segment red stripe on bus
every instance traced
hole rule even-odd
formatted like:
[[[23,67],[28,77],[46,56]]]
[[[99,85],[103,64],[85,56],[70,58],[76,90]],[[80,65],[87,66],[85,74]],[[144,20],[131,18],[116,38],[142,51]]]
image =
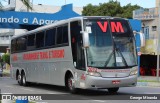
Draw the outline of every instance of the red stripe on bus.
[[[32,52],[24,54],[23,55],[23,60],[42,60],[46,59],[59,58],[64,58],[65,54],[64,53],[64,49],[60,50],[54,50],[46,51],[36,52]]]

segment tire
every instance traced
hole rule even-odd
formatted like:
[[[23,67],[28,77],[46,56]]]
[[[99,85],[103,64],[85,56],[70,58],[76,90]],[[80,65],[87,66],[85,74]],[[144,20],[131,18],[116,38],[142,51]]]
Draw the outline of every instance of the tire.
[[[18,77],[17,81],[20,86],[22,86],[22,77],[20,73],[18,73]]]
[[[75,82],[72,74],[70,74],[67,79],[67,87],[70,92],[74,94],[77,93],[77,88],[75,88]]]
[[[28,86],[28,82],[26,81],[26,77],[24,72],[22,75],[22,85],[24,86]]]
[[[115,88],[108,88],[108,92],[111,93],[117,93],[119,89],[119,87]]]

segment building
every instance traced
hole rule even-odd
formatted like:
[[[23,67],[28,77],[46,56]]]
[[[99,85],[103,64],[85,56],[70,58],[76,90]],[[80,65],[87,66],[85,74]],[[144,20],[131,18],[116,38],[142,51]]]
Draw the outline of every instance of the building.
[[[133,11],[133,18],[136,19],[140,20],[142,21],[141,28],[142,26],[142,31],[145,35],[146,42],[146,46],[141,50],[143,54],[149,54],[153,55],[151,54],[156,55],[157,53],[157,42],[158,38],[157,40],[158,34],[158,28],[159,22],[158,24],[159,20],[158,13],[159,4],[160,0],[156,0],[156,7],[152,8],[143,8]]]
[[[22,0],[8,0],[8,5],[4,6],[3,9],[3,10],[10,11],[15,11],[26,12],[41,13],[53,13],[57,12],[61,10],[61,6],[53,6],[40,4],[36,5],[33,5],[31,2],[31,4],[33,8],[33,10],[28,10],[21,1]],[[4,29],[0,28],[0,52],[6,52],[6,48],[8,48],[10,44],[10,40],[12,36],[21,34],[22,33],[26,32],[26,29]],[[81,15],[83,8],[81,7],[73,7],[73,11],[74,11],[79,14]]]
[[[155,72],[157,64],[157,52],[158,48],[157,50],[158,43],[159,27],[159,15],[158,17],[159,12],[160,0],[156,0],[156,7],[150,8],[141,8],[137,10],[133,11],[133,18],[136,19],[140,20],[142,21],[141,25],[142,29],[142,31],[145,35],[146,42],[145,47],[142,47],[141,50],[142,54],[141,57],[141,61],[140,65],[142,70],[145,69],[146,72],[145,75],[151,75],[155,76],[156,74]]]

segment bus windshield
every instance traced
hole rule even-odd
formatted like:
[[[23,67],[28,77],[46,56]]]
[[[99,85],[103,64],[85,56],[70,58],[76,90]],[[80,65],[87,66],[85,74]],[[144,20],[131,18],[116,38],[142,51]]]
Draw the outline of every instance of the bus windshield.
[[[89,39],[90,45],[87,49],[87,58],[88,66],[91,67],[95,67],[103,69],[112,68],[125,68],[132,67],[137,65],[136,56],[136,52],[134,35],[133,34],[128,23],[128,21],[120,19],[105,20],[93,19],[91,20],[88,19],[84,20],[84,26],[86,30],[84,31],[89,31]]]

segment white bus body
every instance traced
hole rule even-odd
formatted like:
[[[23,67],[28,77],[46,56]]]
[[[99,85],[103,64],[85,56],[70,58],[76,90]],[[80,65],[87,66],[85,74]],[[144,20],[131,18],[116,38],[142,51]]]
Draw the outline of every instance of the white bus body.
[[[35,82],[39,83],[59,85],[68,87],[71,92],[75,92],[78,88],[87,89],[98,88],[96,89],[107,88],[111,92],[117,92],[120,86],[121,87],[135,86],[137,82],[137,63],[135,43],[133,32],[127,20],[119,18],[107,17],[78,17],[56,22],[50,25],[43,26],[34,30],[30,31],[26,33],[12,38],[11,43],[11,61],[13,77],[17,79],[20,85],[26,85],[30,82]]]

